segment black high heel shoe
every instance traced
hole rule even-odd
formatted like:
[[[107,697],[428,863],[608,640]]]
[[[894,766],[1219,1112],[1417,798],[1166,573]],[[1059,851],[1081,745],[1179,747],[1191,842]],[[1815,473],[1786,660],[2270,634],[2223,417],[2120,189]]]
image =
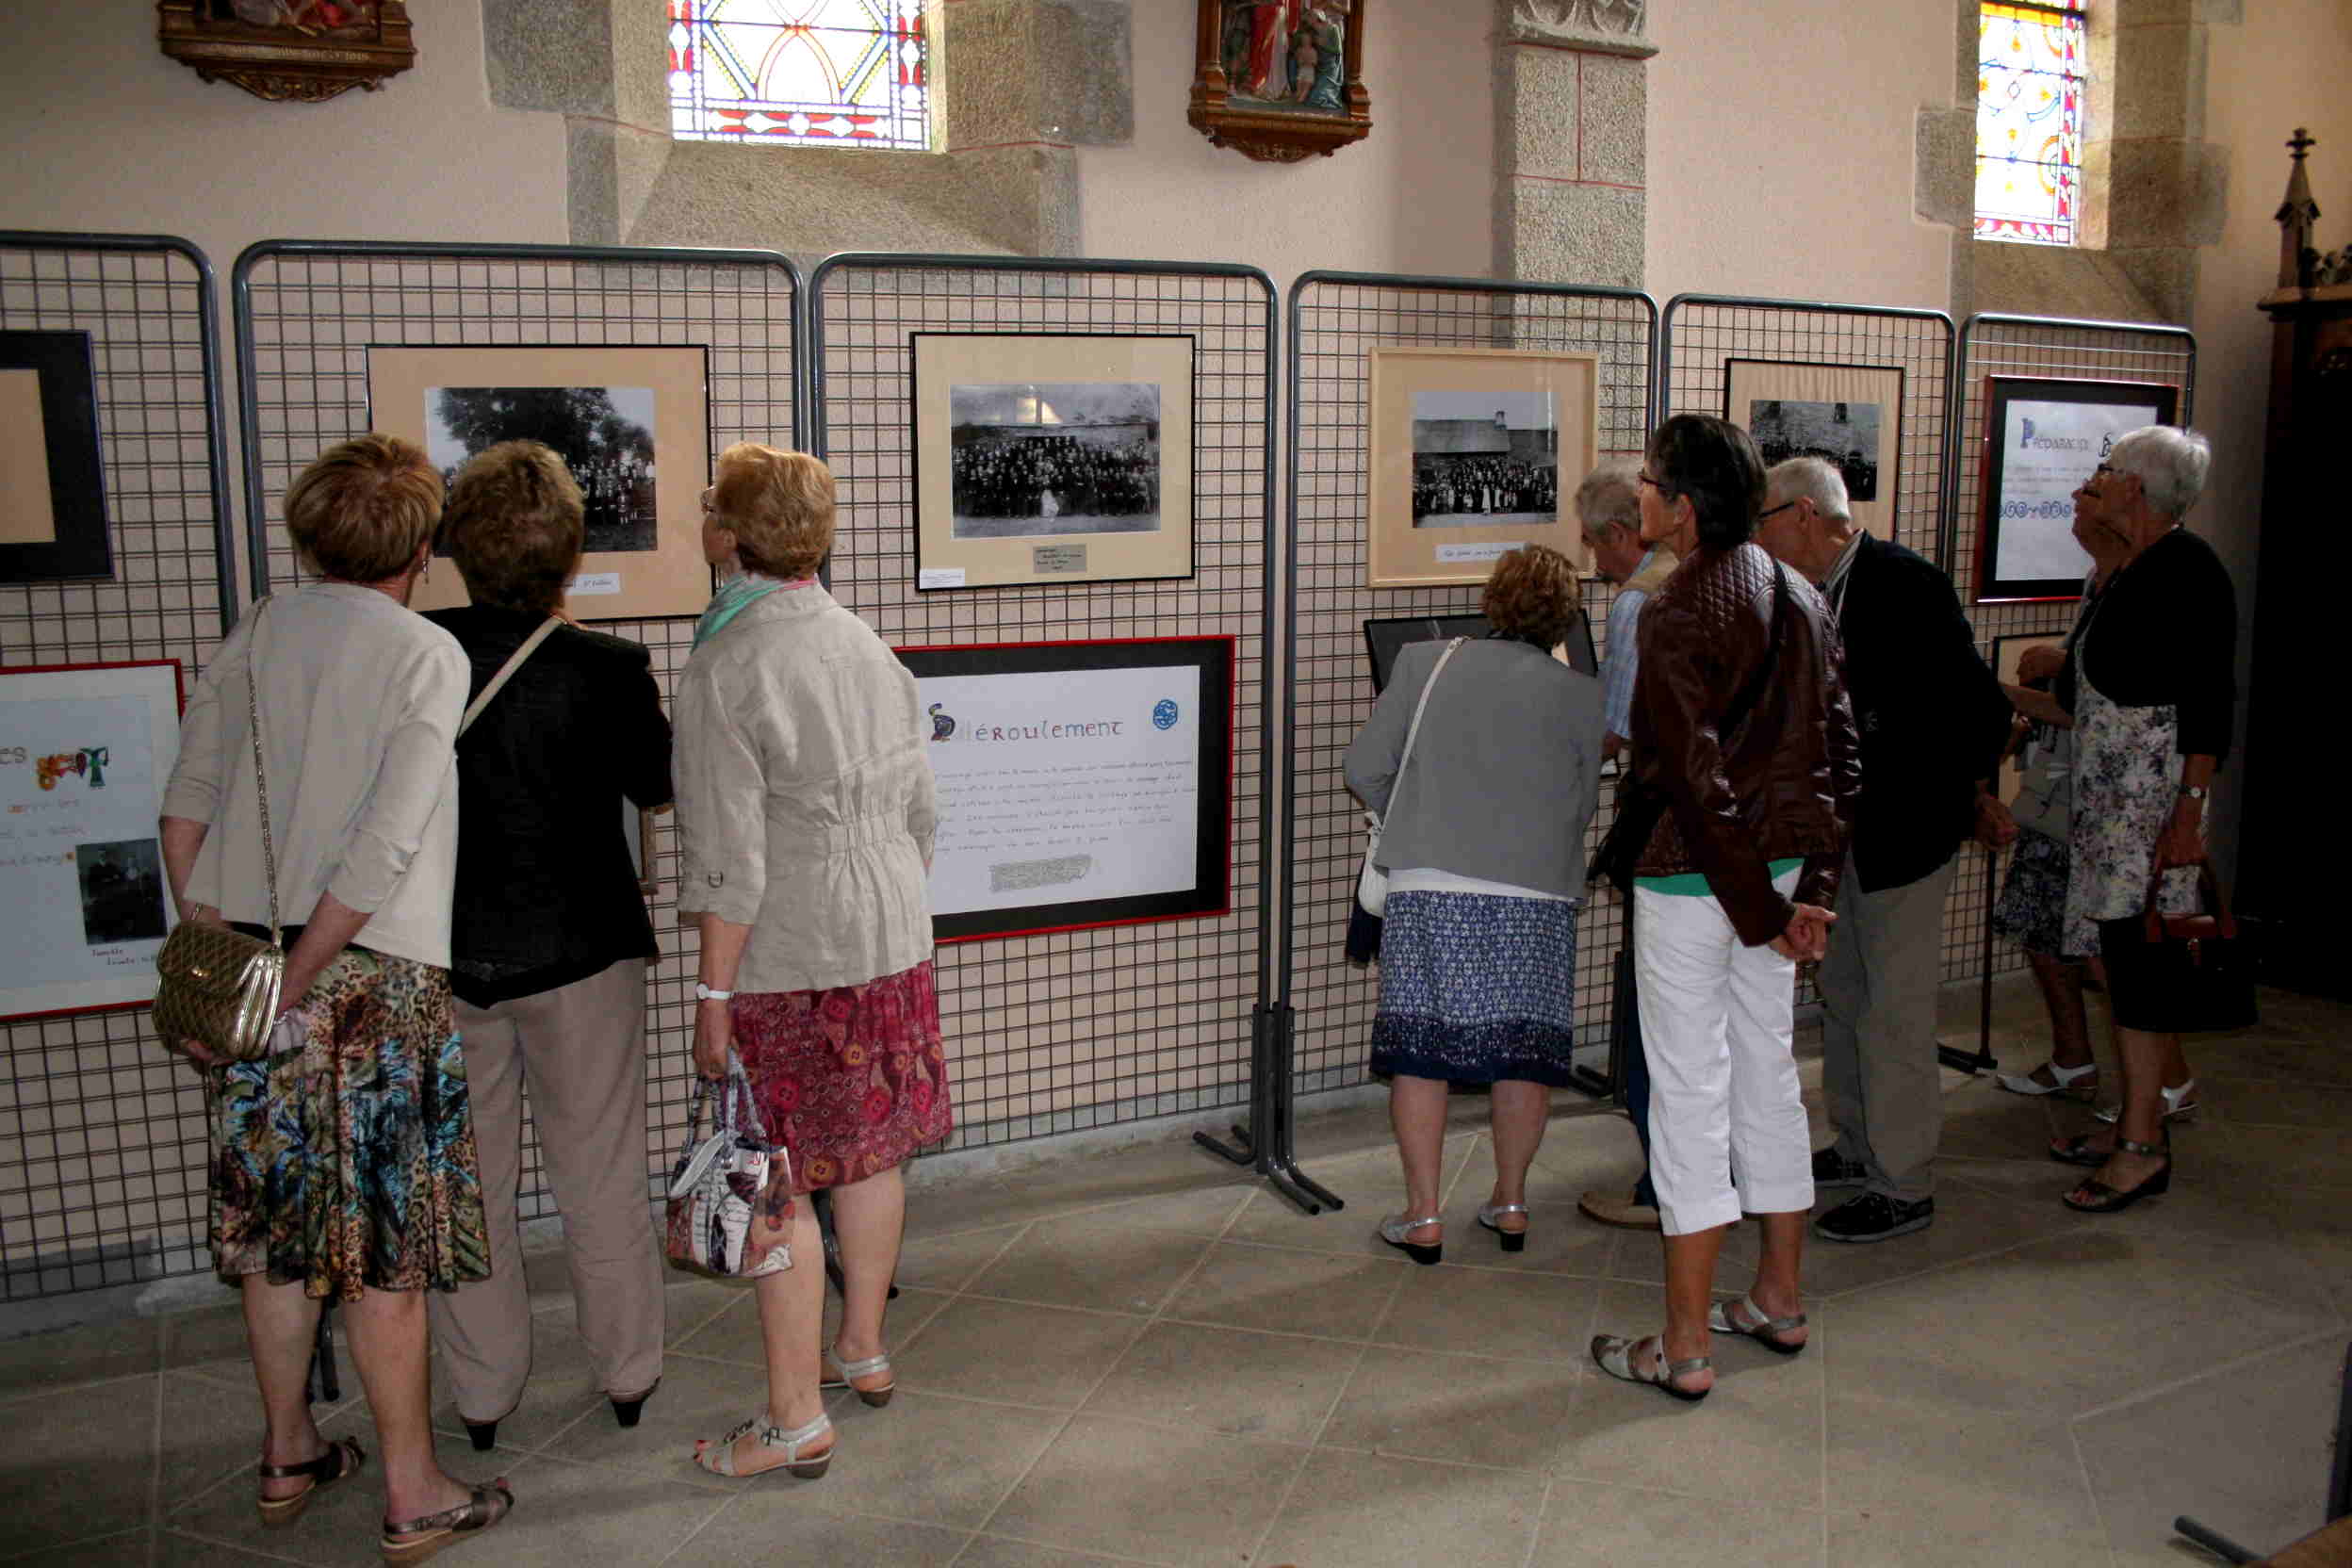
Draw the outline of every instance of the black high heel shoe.
[[[478,1451],[489,1451],[494,1447],[498,1423],[497,1419],[479,1423],[469,1420],[463,1421],[474,1449]]]
[[[2068,1208],[2086,1214],[2111,1214],[2120,1212],[2142,1199],[2161,1196],[2168,1190],[2175,1165],[2169,1146],[2142,1143],[2117,1135],[2115,1141],[2116,1150],[2144,1156],[2162,1156],[2165,1162],[2162,1168],[2131,1189],[2119,1189],[2096,1179],[2086,1180],[2079,1189],[2090,1194],[2090,1201],[2076,1201],[2071,1190],[2061,1198]]]
[[[635,1429],[639,1424],[643,1409],[646,1401],[659,1386],[658,1380],[642,1392],[627,1397],[616,1395],[608,1396],[616,1423],[621,1429]]]

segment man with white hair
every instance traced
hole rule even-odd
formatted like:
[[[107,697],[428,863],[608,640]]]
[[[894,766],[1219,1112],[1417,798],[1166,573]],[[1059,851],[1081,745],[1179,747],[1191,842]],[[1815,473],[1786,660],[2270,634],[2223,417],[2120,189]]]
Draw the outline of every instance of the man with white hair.
[[[1840,471],[1824,460],[1804,456],[1772,467],[1756,542],[1818,585],[1838,625],[1860,742],[1861,785],[1838,913],[1819,978],[1824,1009],[1824,1098],[1836,1141],[1813,1159],[1816,1188],[1859,1187],[1864,1190],[1815,1220],[1814,1233],[1825,1240],[1868,1244],[1923,1229],[1934,1221],[1933,1162],[1940,1132],[1941,1090],[1935,1026],[1941,961],[1942,919],[1957,845],[1975,832],[1978,808],[2010,728],[2011,706],[1980,654],[1948,576],[1915,552],[1854,527]]]
[[[1596,466],[1575,491],[1574,504],[1581,532],[1599,575],[1619,585],[1608,617],[1603,662],[1604,757],[1619,757],[1627,745],[1637,670],[1637,628],[1643,606],[1680,563],[1666,543],[1645,545],[1641,538],[1640,465],[1632,458],[1614,458]],[[1626,1108],[1643,1152],[1643,1170],[1632,1188],[1592,1189],[1582,1194],[1577,1206],[1589,1218],[1622,1228],[1657,1231],[1660,1225],[1655,1190],[1648,1168],[1650,1085],[1636,1021],[1622,1064]]]

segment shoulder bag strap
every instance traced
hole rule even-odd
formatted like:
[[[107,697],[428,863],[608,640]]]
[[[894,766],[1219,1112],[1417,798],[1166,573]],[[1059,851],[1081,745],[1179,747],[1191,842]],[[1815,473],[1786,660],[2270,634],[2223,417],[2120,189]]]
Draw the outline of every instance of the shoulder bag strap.
[[[253,632],[247,643],[249,726],[256,780],[270,906],[270,924],[272,946],[284,946],[278,892],[278,876],[266,777],[263,743],[259,731],[255,650],[260,618],[270,599],[267,596],[255,606]]]
[[[1396,784],[1391,792],[1388,810],[1381,813],[1382,820],[1393,811],[1396,801],[1404,782],[1405,773],[1429,697],[1446,665],[1462,645],[1470,639],[1458,637],[1451,641],[1438,659],[1418,698],[1397,766]]]
[[[563,624],[561,617],[551,615],[520,645],[465,710],[457,733],[461,737],[521,666],[548,636]]]

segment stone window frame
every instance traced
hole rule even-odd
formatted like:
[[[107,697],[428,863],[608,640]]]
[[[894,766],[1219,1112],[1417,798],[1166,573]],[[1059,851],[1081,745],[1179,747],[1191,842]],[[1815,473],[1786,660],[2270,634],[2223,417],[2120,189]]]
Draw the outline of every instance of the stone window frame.
[[[2228,150],[2204,139],[2207,48],[2211,27],[2241,23],[2243,0],[2095,0],[2090,8],[2088,67],[2093,88],[2084,114],[2081,233],[2071,248],[1973,237],[1978,0],[1955,0],[1955,108],[1920,110],[1916,130],[1916,215],[1952,229],[1952,314],[1994,310],[2186,323],[2195,305],[2198,249],[2220,241],[2227,206]]]
[[[1079,241],[1077,147],[1126,143],[1133,136],[1130,0],[931,0],[934,151],[678,140],[671,137],[664,0],[482,0],[485,59],[491,100],[497,106],[564,116],[569,239],[575,243],[779,249],[802,263],[848,248],[1070,256]]]

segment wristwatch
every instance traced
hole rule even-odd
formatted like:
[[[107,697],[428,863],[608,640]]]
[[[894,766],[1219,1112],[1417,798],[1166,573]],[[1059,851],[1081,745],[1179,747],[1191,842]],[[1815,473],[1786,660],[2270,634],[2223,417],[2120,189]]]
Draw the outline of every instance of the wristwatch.
[[[697,1002],[710,1001],[725,1001],[732,998],[734,991],[714,989],[698,981],[695,987],[695,997]]]
[[[2205,786],[2182,786],[2179,792],[2180,798],[2188,800],[2201,802],[2207,799],[2209,792]]]

